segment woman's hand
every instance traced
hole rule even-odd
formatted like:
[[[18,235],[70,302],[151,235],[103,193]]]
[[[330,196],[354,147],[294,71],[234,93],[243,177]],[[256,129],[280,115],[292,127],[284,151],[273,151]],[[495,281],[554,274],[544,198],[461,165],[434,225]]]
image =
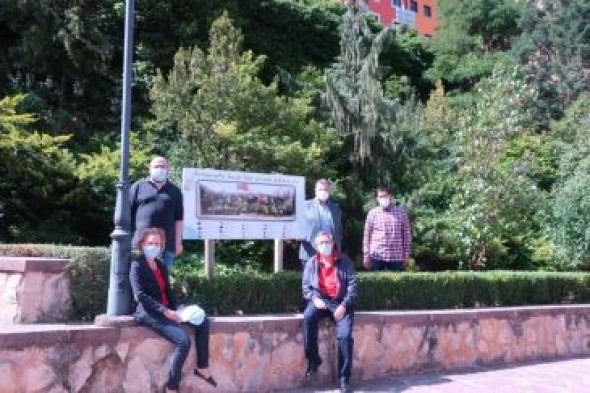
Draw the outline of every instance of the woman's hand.
[[[324,301],[321,299],[317,297],[313,297],[312,300],[316,308],[320,310],[326,309],[326,305]]]
[[[346,313],[346,307],[342,304],[338,306],[334,312],[334,318],[336,322],[339,322],[343,318]]]
[[[170,309],[166,309],[164,312],[164,316],[176,323],[180,324],[182,321],[180,317],[176,312],[176,311]]]

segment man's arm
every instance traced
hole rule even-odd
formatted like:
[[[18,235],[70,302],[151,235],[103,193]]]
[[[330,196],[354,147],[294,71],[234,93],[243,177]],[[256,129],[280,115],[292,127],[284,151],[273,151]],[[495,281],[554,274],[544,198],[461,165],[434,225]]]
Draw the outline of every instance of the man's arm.
[[[347,283],[347,293],[345,297],[342,302],[347,308],[353,304],[353,300],[357,294],[357,280],[356,273],[353,266],[352,261],[348,260],[347,273],[348,280]]]
[[[363,264],[366,269],[370,269],[370,245],[373,228],[373,216],[370,211],[367,216],[364,228],[363,239]]]
[[[338,203],[334,202],[335,201],[330,200],[329,204],[333,222],[334,227],[334,231],[333,236],[339,251],[343,252],[342,240],[343,236],[342,219],[342,211]]]
[[[311,300],[318,295],[317,294],[315,289],[312,285],[313,262],[314,257],[313,257],[306,261],[304,268],[302,279],[302,292],[304,299],[309,300],[307,301]]]
[[[314,204],[314,200],[305,201],[304,213],[305,223],[305,231],[304,236],[305,236],[304,240],[309,243],[313,246],[314,229],[315,229],[317,218],[316,212]]]
[[[137,182],[131,185],[129,192],[130,214],[130,226],[132,234],[135,232],[136,226],[137,201],[137,194],[138,184]]]
[[[177,189],[177,197],[176,195],[177,200],[175,206],[175,239],[176,243],[174,247],[176,255],[180,255],[183,251],[182,237],[183,221],[184,208],[183,203],[183,197],[182,193],[178,187]]]
[[[182,236],[183,220],[181,220],[175,222],[175,240],[176,238],[175,253],[176,255],[180,255],[183,251]]]
[[[412,239],[411,228],[408,216],[405,210],[403,210],[403,247],[405,262],[407,264],[410,256],[412,243]]]

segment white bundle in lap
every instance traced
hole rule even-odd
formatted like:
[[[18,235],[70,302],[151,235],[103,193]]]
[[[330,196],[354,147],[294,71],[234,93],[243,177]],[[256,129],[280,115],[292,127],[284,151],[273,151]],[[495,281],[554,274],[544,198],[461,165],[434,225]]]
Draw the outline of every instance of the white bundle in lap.
[[[196,305],[190,305],[183,307],[179,308],[178,313],[182,321],[188,323],[195,325],[199,325],[203,322],[206,315],[203,309]]]

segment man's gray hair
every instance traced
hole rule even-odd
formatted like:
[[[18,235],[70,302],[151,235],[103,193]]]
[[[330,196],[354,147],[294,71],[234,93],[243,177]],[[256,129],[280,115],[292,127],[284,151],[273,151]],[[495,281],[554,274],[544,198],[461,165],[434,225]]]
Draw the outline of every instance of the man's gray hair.
[[[327,179],[323,178],[316,181],[316,189],[318,185],[327,185],[330,189],[331,187],[331,182]]]
[[[317,239],[323,236],[325,236],[329,237],[332,242],[333,240],[333,235],[329,232],[325,231],[321,231],[317,233],[313,241],[317,243]]]

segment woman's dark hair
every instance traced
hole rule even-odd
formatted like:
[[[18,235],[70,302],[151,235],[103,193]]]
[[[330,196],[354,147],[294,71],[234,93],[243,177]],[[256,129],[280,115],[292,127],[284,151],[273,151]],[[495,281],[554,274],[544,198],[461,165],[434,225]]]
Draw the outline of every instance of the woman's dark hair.
[[[158,235],[162,241],[162,249],[165,249],[165,241],[166,243],[165,231],[159,228],[151,227],[153,228],[145,228],[139,231],[134,241],[134,244],[136,248],[140,249],[142,244],[148,236],[153,235]]]

